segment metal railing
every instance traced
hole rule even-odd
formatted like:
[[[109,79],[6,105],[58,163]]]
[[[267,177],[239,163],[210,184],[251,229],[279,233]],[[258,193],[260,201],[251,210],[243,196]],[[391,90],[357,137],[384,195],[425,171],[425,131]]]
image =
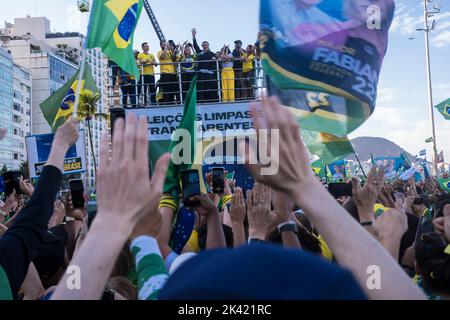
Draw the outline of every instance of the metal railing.
[[[169,63],[158,63],[151,65],[139,65],[140,70],[145,67],[153,66],[156,73],[149,75],[141,74],[140,79],[135,79],[127,74],[116,65],[111,65],[109,69],[108,97],[111,107],[120,108],[140,108],[184,104],[192,80],[197,74],[197,100],[199,104],[210,104],[253,101],[260,100],[265,93],[267,87],[266,80],[260,60],[254,59],[252,70],[235,69],[231,68],[222,68],[222,60],[201,61],[201,63],[215,62],[215,70],[198,70],[197,62],[184,61]],[[176,73],[166,73],[156,72],[156,68],[167,65],[175,66]],[[190,62],[195,67],[189,70],[184,67]]]

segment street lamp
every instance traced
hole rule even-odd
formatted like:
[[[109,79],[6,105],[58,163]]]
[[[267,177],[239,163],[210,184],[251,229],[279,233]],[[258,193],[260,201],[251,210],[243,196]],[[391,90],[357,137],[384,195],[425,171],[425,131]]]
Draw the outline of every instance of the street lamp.
[[[433,168],[436,175],[439,175],[437,164],[437,151],[436,134],[434,114],[434,106],[433,99],[432,82],[430,60],[429,36],[429,32],[430,32],[436,29],[436,22],[434,19],[431,26],[429,26],[428,19],[439,13],[440,13],[440,4],[435,4],[435,0],[423,0],[424,4],[424,28],[417,29],[417,31],[425,31],[425,39],[426,61],[427,77],[428,85],[429,105],[429,109],[431,121],[432,128],[433,144]],[[430,9],[430,4],[432,5],[432,9]]]

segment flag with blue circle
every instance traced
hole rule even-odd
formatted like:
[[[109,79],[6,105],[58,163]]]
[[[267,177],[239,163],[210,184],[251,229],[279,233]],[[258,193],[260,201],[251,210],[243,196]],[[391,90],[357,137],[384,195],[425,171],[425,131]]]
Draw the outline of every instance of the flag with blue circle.
[[[86,44],[87,48],[101,48],[104,54],[126,72],[139,78],[139,72],[134,55],[133,48],[134,32],[141,13],[143,4],[142,0],[95,0],[93,6],[90,19]]]

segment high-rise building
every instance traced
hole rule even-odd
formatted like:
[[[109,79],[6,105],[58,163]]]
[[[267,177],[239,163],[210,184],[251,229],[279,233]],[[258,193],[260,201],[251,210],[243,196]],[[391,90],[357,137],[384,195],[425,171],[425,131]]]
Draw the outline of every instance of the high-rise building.
[[[76,32],[54,33],[50,32],[50,21],[44,17],[29,17],[15,19],[14,24],[6,23],[5,28],[0,29],[0,37],[4,47],[11,51],[15,63],[29,69],[32,73],[33,82],[32,129],[32,134],[50,133],[50,128],[41,111],[40,104],[69,80],[79,67],[81,60],[84,36]],[[101,93],[102,98],[97,107],[97,113],[108,113],[108,67],[107,58],[97,49],[86,50],[87,61],[92,69],[92,74]],[[101,118],[95,118],[91,124],[91,129],[95,158],[99,158],[99,143],[102,133],[107,131],[107,122]],[[94,187],[94,167],[93,158],[89,142],[87,130],[85,130],[86,134],[87,158],[88,167],[87,174],[87,181],[90,187]]]
[[[20,162],[25,161],[27,158],[25,141],[25,137],[31,135],[31,128],[32,124],[31,117],[32,95],[32,80],[31,73],[27,70],[15,64],[13,66],[13,137],[20,141],[20,147],[18,151],[13,154],[14,159],[18,158]]]
[[[13,63],[13,59],[10,53],[5,49],[0,47],[0,128],[7,128],[7,135],[0,143],[0,166],[5,166],[10,170],[17,170],[22,162],[26,160],[25,136],[30,133],[31,125],[31,78],[29,72]]]

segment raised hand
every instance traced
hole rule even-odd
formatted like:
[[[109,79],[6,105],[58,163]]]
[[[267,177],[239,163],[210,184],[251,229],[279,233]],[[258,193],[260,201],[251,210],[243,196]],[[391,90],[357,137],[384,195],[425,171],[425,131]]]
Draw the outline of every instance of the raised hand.
[[[69,120],[62,124],[58,129],[54,137],[51,150],[47,164],[53,166],[57,168],[62,172],[64,172],[64,159],[68,150],[71,146],[75,144],[79,137],[79,133],[78,126],[79,121],[74,118]]]
[[[242,189],[240,188],[236,188],[232,198],[231,205],[229,213],[230,213],[231,220],[233,224],[242,225],[244,224],[244,221],[247,214],[247,211],[244,198]]]
[[[102,140],[100,152],[100,164],[98,172],[97,192],[98,208],[97,219],[114,220],[123,227],[128,229],[127,236],[131,233],[133,226],[148,214],[158,214],[158,206],[162,193],[163,186],[170,156],[166,154],[156,163],[155,172],[151,181],[149,178],[147,124],[145,117],[138,120],[134,114],[130,114],[125,125],[122,119],[116,120],[112,148],[112,157],[109,161],[108,152],[108,139],[106,135]]]
[[[76,143],[79,137],[79,132],[78,128],[79,120],[75,118],[71,119],[70,119],[60,126],[56,132],[53,143],[58,145],[62,145],[66,147],[70,147]]]
[[[276,223],[278,224],[276,225],[292,220],[292,210],[294,206],[293,202],[292,201],[288,196],[283,193],[277,191],[273,191],[272,196],[272,203],[277,219]]]
[[[212,214],[218,214],[218,209],[214,202],[213,201],[209,196],[205,194],[200,194],[202,195],[194,196],[193,199],[199,201],[200,203],[200,207],[195,208],[195,209],[199,215],[207,217],[211,215]]]
[[[19,179],[19,184],[22,191],[26,196],[31,197],[34,191],[34,187],[33,186],[29,181],[28,179],[24,179],[23,176],[20,176]]]
[[[247,194],[247,208],[248,212],[249,234],[250,239],[256,239],[265,240],[271,228],[274,224],[276,220],[276,216],[271,211],[271,190],[266,186],[259,183],[255,185],[254,189]]]
[[[368,175],[368,179],[362,189],[357,178],[352,176],[353,194],[353,199],[357,207],[365,212],[372,212],[375,204],[382,189],[384,181],[384,171],[377,167],[372,167]]]
[[[303,197],[301,190],[309,188],[313,185],[321,184],[315,178],[309,164],[309,159],[308,152],[303,142],[300,137],[300,132],[299,127],[295,119],[288,110],[282,107],[278,99],[273,97],[263,100],[261,104],[252,104],[251,108],[252,116],[254,120],[254,126],[257,131],[259,140],[268,140],[260,130],[267,129],[276,130],[279,134],[280,144],[279,157],[272,157],[272,167],[279,168],[279,171],[274,175],[264,175],[266,169],[260,164],[251,164],[249,159],[257,159],[256,152],[248,143],[242,142],[239,146],[240,154],[246,159],[248,168],[254,177],[260,182],[269,186],[274,189],[285,193],[295,200]],[[261,108],[264,114],[264,118],[260,116]],[[272,144],[267,143],[268,147]]]
[[[190,31],[192,32],[192,36],[195,38],[197,33],[196,28],[194,28]]]
[[[380,242],[393,257],[398,260],[401,239],[402,237],[408,229],[408,222],[407,217],[405,213],[394,209],[390,209],[377,219],[374,225],[374,228]]]

